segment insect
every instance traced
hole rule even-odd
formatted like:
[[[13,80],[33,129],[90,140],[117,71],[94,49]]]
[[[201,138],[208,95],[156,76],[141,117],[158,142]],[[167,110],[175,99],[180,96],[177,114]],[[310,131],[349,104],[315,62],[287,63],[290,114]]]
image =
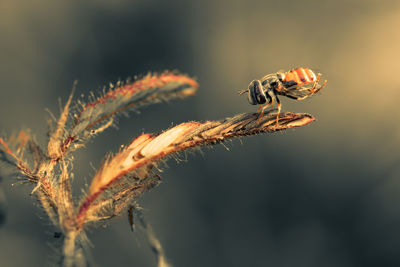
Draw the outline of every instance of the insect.
[[[260,112],[257,122],[262,117],[266,108],[270,106],[274,107],[275,102],[278,104],[278,110],[276,120],[276,125],[278,125],[279,116],[281,109],[281,104],[278,95],[282,95],[297,100],[302,100],[320,91],[325,86],[327,81],[325,80],[323,84],[319,84],[321,74],[316,75],[310,68],[298,68],[297,69],[293,69],[286,72],[279,72],[267,75],[260,80],[254,80],[249,84],[248,89],[239,91],[239,96],[247,92],[248,92],[248,100],[250,104],[255,105],[260,105],[260,106],[257,112]]]

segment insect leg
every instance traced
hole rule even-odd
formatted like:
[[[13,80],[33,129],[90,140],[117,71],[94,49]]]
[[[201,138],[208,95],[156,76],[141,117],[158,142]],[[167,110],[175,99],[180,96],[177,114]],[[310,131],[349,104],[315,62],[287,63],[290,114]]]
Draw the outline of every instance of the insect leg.
[[[292,90],[294,91],[297,90],[298,92],[302,92],[307,91],[307,93],[303,95],[296,96],[292,96],[286,95],[287,97],[292,98],[298,100],[302,100],[312,95],[317,93],[323,88],[324,88],[327,82],[326,80],[325,80],[323,85],[318,84],[318,83],[314,85],[311,87],[301,87],[297,89]]]
[[[276,120],[276,127],[278,124],[279,116],[281,109],[281,104],[279,99],[276,95],[275,98],[277,102],[278,106],[278,110]]]
[[[272,92],[269,90],[267,90],[266,95],[266,96],[268,100],[268,104],[264,105],[263,108],[261,105],[258,111],[256,112],[259,112],[261,107],[262,107],[262,108],[258,118],[257,120],[257,124],[263,116],[264,114],[264,110],[268,107],[272,105],[272,109],[274,107],[274,103],[273,99],[274,95],[272,96],[271,97]]]
[[[264,110],[271,105],[271,103],[272,103],[272,105],[273,107],[273,103],[274,102],[270,102],[270,103],[267,104],[263,106],[264,105],[260,105],[259,109],[258,109],[257,113],[260,112],[258,117],[257,122],[258,123],[263,116],[264,114]],[[260,111],[261,109],[261,113]]]
[[[325,80],[323,85],[320,85],[319,82],[321,75],[319,72],[317,78],[314,82],[314,84],[312,88],[311,89],[307,88],[304,89],[306,89],[312,94],[319,92],[324,86],[325,88],[325,86],[327,82],[327,80]],[[320,86],[319,87],[319,88],[316,87]]]
[[[314,82],[313,87],[310,89],[308,90],[312,93],[316,92],[315,91],[316,86],[317,86],[320,79],[321,75],[319,72],[318,75],[315,81]]]
[[[321,84],[320,87],[314,92],[316,93],[320,91],[320,90],[326,86],[327,80],[325,80],[322,86]]]

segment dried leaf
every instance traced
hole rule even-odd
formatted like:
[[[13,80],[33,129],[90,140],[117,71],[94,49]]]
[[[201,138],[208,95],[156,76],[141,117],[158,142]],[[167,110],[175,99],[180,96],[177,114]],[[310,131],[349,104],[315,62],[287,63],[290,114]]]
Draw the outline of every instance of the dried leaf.
[[[142,106],[159,102],[163,100],[168,100],[176,98],[181,98],[194,95],[198,87],[197,82],[190,78],[184,75],[166,72],[161,74],[150,74],[131,83],[121,84],[117,84],[116,88],[111,87],[109,91],[94,101],[83,105],[78,114],[74,115],[75,121],[64,140],[60,146],[60,150],[62,154],[68,153],[72,144],[85,141],[89,137],[99,133],[111,126],[113,122],[113,115],[127,109],[137,109]],[[52,152],[54,155],[54,148]]]
[[[73,95],[73,93],[71,93],[67,102],[63,110],[57,123],[57,126],[54,132],[51,134],[50,139],[48,143],[47,154],[50,158],[55,159],[57,159],[61,158],[63,153],[61,145],[63,137],[64,137],[65,126],[68,118],[69,110],[69,109]]]
[[[133,175],[138,180],[133,180],[132,182],[136,189],[140,188],[141,182],[151,175],[151,169],[159,161],[169,155],[189,148],[215,144],[230,138],[257,134],[267,132],[273,132],[306,125],[315,119],[309,114],[282,113],[279,118],[279,123],[276,125],[276,116],[271,114],[265,114],[262,118],[258,119],[258,113],[252,113],[250,114],[241,114],[234,117],[212,122],[193,122],[183,123],[163,132],[157,135],[143,134],[138,137],[134,140],[124,149],[113,157],[104,162],[92,180],[88,194],[80,206],[78,213],[78,221],[82,226],[87,220],[85,218],[87,213],[99,198],[106,192],[113,191],[114,195],[129,188],[129,184],[124,179],[124,183],[118,183],[129,175]]]

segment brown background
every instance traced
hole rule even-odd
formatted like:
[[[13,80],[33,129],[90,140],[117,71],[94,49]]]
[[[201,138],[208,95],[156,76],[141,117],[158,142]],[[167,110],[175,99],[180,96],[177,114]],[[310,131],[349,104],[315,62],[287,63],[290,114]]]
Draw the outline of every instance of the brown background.
[[[178,266],[400,266],[400,181],[399,156],[400,134],[398,101],[400,96],[400,6],[398,1],[359,0],[318,1],[314,0],[292,1],[215,1],[211,0],[199,1],[59,1],[47,0],[23,1],[1,0],[0,8],[0,134],[5,135],[24,127],[30,128],[43,145],[46,139],[46,107],[58,114],[58,97],[66,100],[74,80],[78,80],[78,94],[97,90],[109,82],[150,71],[178,69],[198,79],[201,86],[197,96],[186,100],[151,106],[142,110],[140,116],[132,112],[129,118],[121,117],[118,129],[110,129],[77,154],[75,166],[76,198],[80,196],[80,186],[94,174],[91,164],[96,167],[107,152],[116,152],[121,144],[125,144],[142,132],[156,132],[183,121],[220,119],[238,113],[256,111],[236,91],[246,88],[251,80],[281,69],[287,70],[297,67],[309,67],[324,74],[329,83],[318,96],[299,102],[281,98],[285,111],[312,113],[318,120],[309,126],[285,132],[248,138],[228,143],[229,151],[219,146],[188,155],[189,162],[178,164],[171,159],[163,175],[164,183],[140,199],[146,215],[165,248],[169,261]],[[54,231],[30,195],[31,185],[11,186],[12,181],[4,176],[2,186],[7,198],[7,219],[0,229],[0,266],[41,266],[56,262]],[[131,234],[125,217],[111,221],[107,228],[99,228],[89,231],[92,257],[98,266],[155,266],[155,261],[141,233]]]

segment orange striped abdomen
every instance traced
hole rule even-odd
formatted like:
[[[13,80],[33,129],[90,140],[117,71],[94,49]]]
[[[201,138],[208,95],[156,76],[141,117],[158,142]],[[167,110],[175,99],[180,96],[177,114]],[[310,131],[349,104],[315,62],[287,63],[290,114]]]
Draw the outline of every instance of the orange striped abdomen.
[[[315,81],[316,80],[316,76],[313,71],[308,68],[298,68],[289,71],[285,73],[283,78],[282,81],[286,84],[293,84],[294,82],[299,86],[301,86]]]

